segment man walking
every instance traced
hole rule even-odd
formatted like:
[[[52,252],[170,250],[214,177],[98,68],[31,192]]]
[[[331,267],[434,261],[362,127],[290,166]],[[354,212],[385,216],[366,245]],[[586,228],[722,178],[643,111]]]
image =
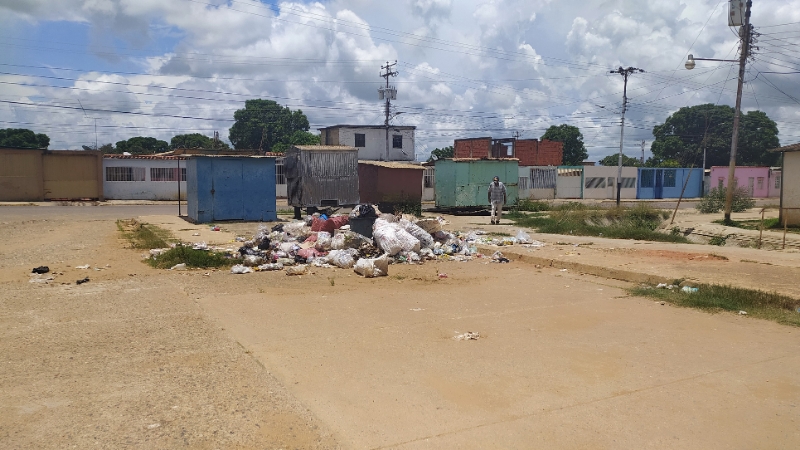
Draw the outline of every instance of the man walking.
[[[491,207],[491,224],[499,224],[502,213],[502,208],[506,201],[506,188],[504,184],[500,182],[499,177],[495,176],[490,184],[488,191],[488,197]]]

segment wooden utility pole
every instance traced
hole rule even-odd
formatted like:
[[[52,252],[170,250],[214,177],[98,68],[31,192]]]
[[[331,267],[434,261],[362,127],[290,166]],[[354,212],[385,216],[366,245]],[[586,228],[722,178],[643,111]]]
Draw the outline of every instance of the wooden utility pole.
[[[397,76],[398,72],[391,69],[397,64],[397,61],[391,64],[387,61],[386,66],[381,66],[381,70],[386,72],[381,72],[380,77],[385,78],[385,88],[382,92],[385,100],[385,123],[384,121],[385,131],[386,148],[385,151],[385,160],[390,160],[389,145],[389,130],[390,108],[390,103],[392,96],[393,88],[390,88],[389,83],[389,78],[392,77]]]
[[[629,75],[638,72],[643,74],[644,70],[638,68],[630,67],[624,69],[620,66],[618,69],[610,71],[610,73],[617,73],[623,76],[624,81],[622,113],[621,122],[620,147],[618,162],[617,190],[616,195],[616,205],[620,206],[621,194],[622,161],[623,151],[624,133],[625,115],[627,104],[627,83]]]

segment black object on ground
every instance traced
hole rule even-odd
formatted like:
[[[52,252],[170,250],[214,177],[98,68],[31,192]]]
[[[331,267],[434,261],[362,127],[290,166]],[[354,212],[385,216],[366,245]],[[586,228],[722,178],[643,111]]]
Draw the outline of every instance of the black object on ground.
[[[48,266],[40,266],[35,268],[34,268],[31,273],[41,274],[48,273],[50,270]]]
[[[88,277],[86,277],[82,279],[76,281],[76,284],[79,285],[90,281]]]

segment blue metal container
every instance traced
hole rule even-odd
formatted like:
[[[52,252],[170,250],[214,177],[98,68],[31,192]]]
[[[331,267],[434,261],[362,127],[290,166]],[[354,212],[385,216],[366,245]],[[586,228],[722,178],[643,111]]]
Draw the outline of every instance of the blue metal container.
[[[639,168],[637,190],[637,199],[652,199],[679,198],[686,182],[686,188],[683,194],[683,198],[695,198],[702,197],[702,192],[703,170],[699,168]]]
[[[277,219],[276,210],[276,174],[274,157],[230,156],[191,156],[187,161],[187,201],[189,218],[196,223],[206,223],[216,221],[236,220],[251,221],[273,221]]]

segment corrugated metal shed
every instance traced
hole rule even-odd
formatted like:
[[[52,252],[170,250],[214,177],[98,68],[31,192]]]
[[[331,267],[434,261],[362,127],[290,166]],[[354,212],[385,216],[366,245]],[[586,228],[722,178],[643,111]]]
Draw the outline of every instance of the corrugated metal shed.
[[[436,161],[435,165],[436,175],[435,183],[436,191],[436,206],[444,208],[460,208],[485,207],[489,206],[487,195],[489,184],[496,175],[506,185],[508,204],[516,203],[518,196],[518,180],[519,176],[517,159],[484,159],[460,158],[458,159],[444,159]]]
[[[391,208],[395,205],[401,203],[410,203],[421,205],[422,197],[422,179],[425,168],[420,165],[398,162],[370,161],[359,161],[358,169],[360,202],[378,204],[383,208]]]
[[[359,204],[358,152],[357,148],[345,146],[293,146],[285,152],[284,167],[287,185],[287,196],[289,205],[297,208],[354,205]]]
[[[230,220],[259,221],[272,221],[277,219],[276,210],[276,186],[275,157],[219,156],[191,156],[187,161],[187,193],[188,215],[196,223]]]

